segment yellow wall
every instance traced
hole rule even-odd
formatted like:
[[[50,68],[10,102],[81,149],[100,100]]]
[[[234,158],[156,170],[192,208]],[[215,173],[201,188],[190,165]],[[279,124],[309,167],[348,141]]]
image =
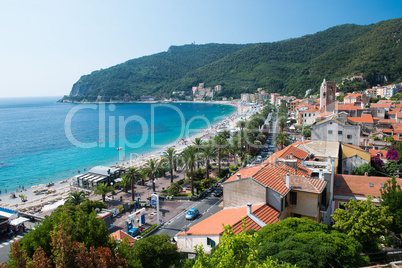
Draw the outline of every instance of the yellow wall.
[[[371,158],[371,154],[368,152],[363,151],[350,147],[346,145],[342,145],[342,160],[346,158],[351,157],[355,155],[357,155],[361,158],[369,162],[370,162]]]
[[[319,213],[318,200],[319,196],[318,194],[310,193],[306,192],[294,191],[297,192],[297,205],[291,205],[290,202],[290,194],[287,195],[289,205],[283,213],[284,214],[288,217],[292,216],[291,213],[295,213],[300,214],[305,217],[312,218],[310,219],[318,220],[319,218]]]

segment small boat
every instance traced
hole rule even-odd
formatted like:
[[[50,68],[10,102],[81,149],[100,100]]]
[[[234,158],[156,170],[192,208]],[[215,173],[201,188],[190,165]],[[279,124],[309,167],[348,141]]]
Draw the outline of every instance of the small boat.
[[[116,150],[122,150],[122,147],[117,147]]]
[[[104,142],[101,140],[99,140],[99,143],[102,144]]]

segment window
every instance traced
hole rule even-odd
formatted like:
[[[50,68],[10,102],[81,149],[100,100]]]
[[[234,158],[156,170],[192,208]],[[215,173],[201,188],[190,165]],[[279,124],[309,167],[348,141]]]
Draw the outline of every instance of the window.
[[[384,184],[382,183],[380,184],[381,188],[384,188]]]
[[[290,192],[290,204],[293,205],[297,205],[297,192]]]
[[[333,131],[332,130],[328,130],[328,134],[333,134]]]
[[[311,113],[309,113],[309,117],[311,117]]]
[[[348,140],[349,139],[352,139],[352,135],[347,135]]]
[[[338,131],[338,135],[342,135],[343,131]]]
[[[207,245],[211,247],[211,248],[215,247],[215,241],[207,237]]]
[[[369,185],[370,187],[374,187],[373,183],[370,182]]]
[[[341,182],[339,181],[335,181],[335,185],[336,187],[340,187],[341,186]]]
[[[339,202],[338,204],[338,208],[346,210],[345,204],[347,204],[347,202]]]

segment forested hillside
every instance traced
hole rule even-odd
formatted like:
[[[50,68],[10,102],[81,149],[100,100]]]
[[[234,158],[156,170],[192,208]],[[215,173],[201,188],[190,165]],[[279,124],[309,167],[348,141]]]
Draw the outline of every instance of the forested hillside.
[[[207,86],[224,85],[221,95],[238,97],[242,92],[254,92],[259,86],[270,92],[301,96],[310,88],[317,91],[324,77],[328,80],[333,80],[339,83],[344,76],[363,75],[370,85],[385,84],[402,81],[402,51],[401,47],[402,37],[402,19],[394,19],[367,26],[351,25],[336,26],[315,34],[278,42],[247,45],[226,45],[222,44],[190,45],[171,47],[168,51],[128,61],[104,70],[94,72],[81,78],[73,87],[70,96],[80,99],[94,100],[98,95],[106,96],[105,100],[113,96],[122,96],[127,93],[134,98],[144,95],[154,95],[160,97],[169,97],[172,91],[181,90],[190,92],[191,87],[203,81]]]

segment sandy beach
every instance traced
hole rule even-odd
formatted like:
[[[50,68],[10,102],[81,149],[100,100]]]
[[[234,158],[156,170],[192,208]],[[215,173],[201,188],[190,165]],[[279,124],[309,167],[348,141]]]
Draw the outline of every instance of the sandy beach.
[[[71,186],[75,179],[70,177],[56,182],[51,186],[47,188],[45,184],[35,185],[30,188],[22,190],[21,187],[17,192],[13,192],[16,198],[10,198],[10,193],[1,195],[0,207],[17,211],[34,213],[41,210],[44,211],[48,209],[52,209],[64,203],[63,199],[68,196],[68,195],[71,190]],[[178,154],[183,151],[187,146],[191,145],[196,138],[200,138],[206,141],[212,136],[224,129],[230,130],[232,129],[236,129],[237,122],[241,120],[247,120],[251,115],[250,111],[251,107],[244,104],[231,102],[221,102],[221,104],[232,105],[236,107],[237,111],[228,116],[219,122],[216,123],[207,129],[202,129],[197,133],[189,137],[186,137],[179,141],[165,145],[163,147],[135,157],[136,158],[128,159],[115,164],[118,166],[127,168],[132,166],[139,167],[145,165],[146,161],[152,158],[156,159],[160,159],[164,152],[169,148],[174,148]],[[26,201],[24,203],[20,197],[19,197],[22,193],[25,197]]]

